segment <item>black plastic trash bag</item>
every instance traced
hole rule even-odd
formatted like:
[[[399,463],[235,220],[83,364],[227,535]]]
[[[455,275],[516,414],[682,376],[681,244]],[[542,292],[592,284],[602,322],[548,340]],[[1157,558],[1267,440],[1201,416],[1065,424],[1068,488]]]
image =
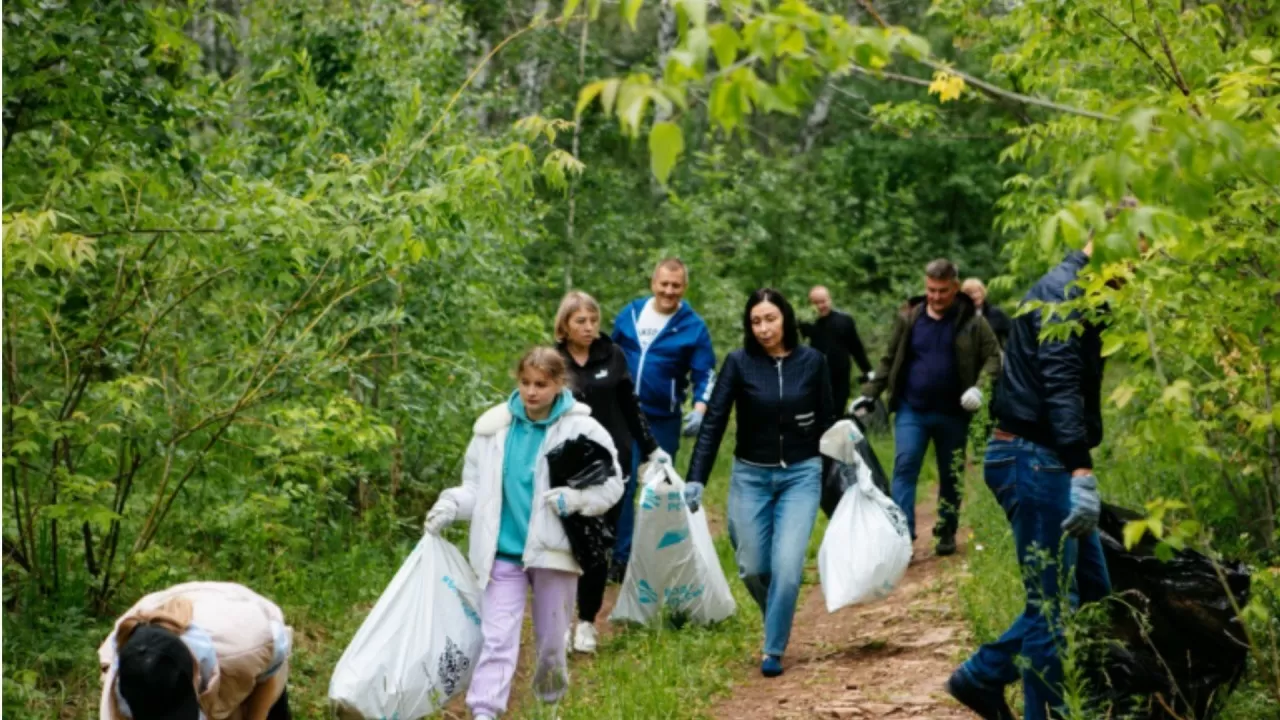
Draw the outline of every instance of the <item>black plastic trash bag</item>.
[[[566,487],[578,489],[602,484],[608,480],[613,470],[614,460],[609,450],[582,434],[559,445],[547,454],[551,488]],[[615,542],[615,533],[605,517],[591,517],[575,514],[561,519],[575,558],[583,570],[603,568],[607,566],[610,552]]]
[[[846,464],[823,455],[823,468],[822,489],[820,504],[822,511],[830,519],[846,489],[857,483],[856,469]],[[878,488],[887,495],[889,494],[889,482],[881,464],[865,433],[865,427],[857,417],[849,417],[863,434],[863,438],[855,445],[856,450],[871,472],[873,481]]]
[[[1094,686],[1102,705],[1112,705],[1113,717],[1134,717],[1152,720],[1212,719],[1246,670],[1249,647],[1245,633],[1232,605],[1243,609],[1250,597],[1250,574],[1243,563],[1224,561],[1217,570],[1208,557],[1190,550],[1177,552],[1166,562],[1155,556],[1157,541],[1148,534],[1132,549],[1124,548],[1124,524],[1142,515],[1123,508],[1104,504],[1099,530],[1114,593],[1110,603],[1111,638],[1101,662],[1102,676]],[[1223,578],[1232,591],[1230,597],[1224,587]]]

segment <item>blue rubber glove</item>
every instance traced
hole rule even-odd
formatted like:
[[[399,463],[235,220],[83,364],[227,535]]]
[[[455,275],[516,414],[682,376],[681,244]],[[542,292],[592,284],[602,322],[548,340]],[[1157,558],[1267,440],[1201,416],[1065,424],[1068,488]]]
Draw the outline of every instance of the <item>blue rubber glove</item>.
[[[704,417],[704,413],[695,409],[689,412],[685,417],[685,423],[682,430],[683,437],[693,437],[697,435],[700,429]]]
[[[1078,537],[1088,535],[1096,529],[1100,518],[1101,500],[1097,487],[1097,480],[1093,473],[1071,477],[1070,512],[1062,524],[1062,529],[1071,535]]]
[[[705,487],[703,483],[699,482],[690,482],[685,485],[684,494],[684,498],[690,512],[697,512],[700,507]]]

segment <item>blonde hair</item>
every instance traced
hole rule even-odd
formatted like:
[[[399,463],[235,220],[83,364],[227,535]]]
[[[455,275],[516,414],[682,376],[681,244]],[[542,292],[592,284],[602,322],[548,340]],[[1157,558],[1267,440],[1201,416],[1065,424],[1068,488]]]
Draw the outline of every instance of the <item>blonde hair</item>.
[[[982,280],[976,277],[971,277],[966,279],[965,279],[961,286],[961,291],[967,293],[972,289],[979,289],[985,295],[988,293],[985,285]]]
[[[570,386],[567,365],[561,353],[555,348],[539,346],[527,351],[520,359],[516,368],[517,380],[526,369],[535,369],[547,375],[552,382],[563,388]]]
[[[556,313],[554,328],[554,337],[557,342],[562,342],[568,337],[568,323],[574,313],[584,310],[595,313],[598,319],[601,313],[599,304],[593,297],[583,291],[569,291],[563,298]]]
[[[178,636],[182,635],[190,625],[193,617],[193,605],[187,597],[173,597],[156,609],[140,611],[121,620],[116,631],[117,649],[123,648],[136,629],[143,625],[153,625]]]

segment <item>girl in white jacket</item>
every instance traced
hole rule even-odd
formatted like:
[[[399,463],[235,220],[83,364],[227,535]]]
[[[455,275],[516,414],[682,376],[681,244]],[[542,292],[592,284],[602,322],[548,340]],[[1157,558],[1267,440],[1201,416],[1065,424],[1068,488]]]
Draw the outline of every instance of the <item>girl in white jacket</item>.
[[[590,416],[590,408],[575,401],[567,386],[567,367],[561,355],[553,348],[534,348],[517,365],[519,388],[506,402],[490,409],[477,420],[465,460],[462,485],[445,491],[426,517],[426,531],[438,533],[455,519],[471,520],[469,559],[485,592],[481,612],[484,643],[465,700],[474,717],[492,719],[505,711],[517,665],[526,592],[532,586],[537,663],[533,681],[536,694],[545,702],[558,701],[568,688],[565,639],[573,614],[579,569],[560,519],[575,513],[591,516],[603,515],[621,498],[623,487],[614,444],[605,429]],[[607,448],[614,457],[614,470],[606,483],[580,490],[550,487],[547,453],[562,443],[581,435]]]

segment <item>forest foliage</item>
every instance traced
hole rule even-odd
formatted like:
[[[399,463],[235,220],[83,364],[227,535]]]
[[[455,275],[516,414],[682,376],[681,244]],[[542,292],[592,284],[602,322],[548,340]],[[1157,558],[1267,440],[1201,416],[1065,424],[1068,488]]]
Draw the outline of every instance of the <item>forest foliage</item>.
[[[1272,565],[1280,538],[1280,399],[1274,375],[1280,360],[1280,6],[1277,2],[1052,2],[797,0],[492,2],[210,0],[206,2],[8,2],[4,10],[4,595],[6,701],[38,703],[64,677],[92,665],[73,650],[42,654],[9,638],[25,617],[41,616],[92,627],[144,591],[199,574],[288,586],[297,563],[337,566],[352,547],[375,552],[415,535],[428,502],[453,479],[474,414],[509,390],[509,364],[521,348],[548,339],[555,299],[570,285],[596,294],[610,313],[644,290],[653,261],[678,254],[692,266],[690,299],[711,324],[720,354],[733,347],[742,298],[751,288],[774,284],[798,300],[812,283],[827,283],[877,350],[893,308],[918,289],[920,265],[936,255],[958,259],[964,273],[992,278],[993,299],[1010,307],[1039,272],[1092,236],[1098,249],[1078,312],[1112,309],[1105,350],[1115,361],[1099,475],[1109,497],[1149,512],[1135,531]],[[1262,691],[1277,697],[1275,575],[1262,570],[1250,614]],[[1130,195],[1141,205],[1108,221],[1103,210]]]

